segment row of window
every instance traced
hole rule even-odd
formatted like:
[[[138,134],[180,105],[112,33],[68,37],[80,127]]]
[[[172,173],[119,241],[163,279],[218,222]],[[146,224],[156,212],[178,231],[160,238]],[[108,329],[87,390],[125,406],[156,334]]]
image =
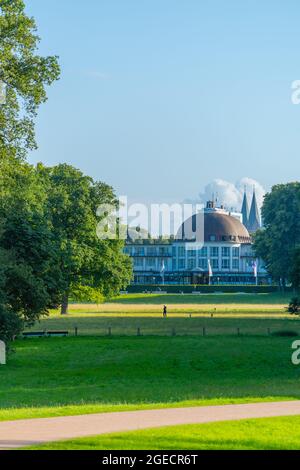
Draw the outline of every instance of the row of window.
[[[179,259],[177,267],[174,259],[173,270],[179,269],[179,270],[183,269],[187,269],[192,270],[198,268],[208,272],[208,259],[200,258],[197,263],[196,260],[191,258],[186,261],[185,259]],[[232,266],[229,258],[223,258],[220,263],[218,258],[214,259],[211,259],[211,264],[212,270],[219,270],[220,268],[224,270],[230,269],[237,270],[239,269],[239,259],[232,259]]]
[[[229,257],[238,258],[240,254],[240,249],[237,247],[230,248],[232,247],[203,247],[200,249],[186,248],[184,245],[179,247],[173,247],[172,252],[173,257],[177,257],[182,258],[187,256],[189,258],[194,258],[198,257],[203,258],[218,258],[220,254],[224,258]],[[131,256],[171,256],[171,251],[169,247],[146,247],[143,246],[139,247],[125,247],[125,253]]]
[[[153,256],[151,257],[160,256],[171,256],[171,251],[169,247],[156,247],[150,246],[152,247],[146,247],[143,246],[139,247],[126,247],[124,251],[125,251],[125,253],[131,256]]]
[[[221,251],[221,256],[224,258],[230,258],[231,254],[233,258],[239,258],[240,253],[240,249],[237,247],[210,247],[208,250],[208,247],[204,247],[198,250],[194,249],[187,249],[183,246],[184,247],[178,247],[178,252],[177,250],[178,257],[183,257],[187,256],[189,258],[203,257],[218,258]],[[176,256],[176,252],[177,251],[173,252],[173,256]],[[176,246],[174,249],[176,250]]]
[[[156,258],[147,258],[144,264],[144,258],[140,257],[142,258],[134,258],[134,266],[135,268],[144,269],[144,266],[147,270],[147,268],[151,268],[160,270],[163,266],[163,262],[159,261],[159,263]],[[165,269],[167,269],[167,263],[165,262],[164,261]]]
[[[191,258],[187,260],[183,258],[178,260],[178,263],[174,258],[172,267],[174,271],[175,270],[187,269],[192,270],[198,268],[208,272],[208,260],[204,258],[200,258],[197,263],[196,259]],[[220,269],[225,270],[229,269],[238,270],[239,268],[239,259],[233,259],[231,264],[229,258],[223,258],[220,262],[218,258],[211,258],[211,266],[213,270],[218,270]],[[142,258],[134,258],[134,269],[160,269],[164,264],[159,262],[154,258],[148,258],[145,260]],[[165,261],[165,267],[167,270],[167,264]]]

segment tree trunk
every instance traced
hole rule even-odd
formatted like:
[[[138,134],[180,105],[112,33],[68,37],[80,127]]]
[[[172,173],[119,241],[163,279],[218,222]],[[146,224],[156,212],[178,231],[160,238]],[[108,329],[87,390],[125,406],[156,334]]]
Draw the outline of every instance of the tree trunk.
[[[61,315],[66,315],[70,312],[68,312],[69,302],[69,294],[67,293],[65,293],[63,297],[61,308]]]

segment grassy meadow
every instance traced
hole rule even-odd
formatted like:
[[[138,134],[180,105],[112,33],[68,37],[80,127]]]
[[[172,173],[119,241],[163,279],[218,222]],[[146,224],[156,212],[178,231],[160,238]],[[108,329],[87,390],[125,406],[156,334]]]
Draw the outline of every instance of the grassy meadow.
[[[70,308],[71,313],[78,313],[85,312],[94,313],[125,314],[129,313],[140,314],[154,314],[161,313],[161,307],[166,304],[173,314],[197,313],[199,314],[212,313],[216,311],[221,314],[235,314],[239,313],[246,314],[277,314],[281,315],[285,314],[285,309],[291,297],[291,293],[268,293],[264,294],[224,293],[216,293],[214,294],[199,294],[201,295],[185,294],[125,294],[99,305],[93,304],[79,304],[73,303]]]
[[[198,315],[194,314],[170,315],[168,319],[164,319],[158,314],[154,315],[114,314],[85,313],[85,314],[74,313],[68,316],[62,317],[58,314],[53,314],[33,327],[28,331],[53,331],[62,329],[68,331],[71,336],[75,336],[75,327],[79,336],[108,336],[108,334],[115,336],[135,336],[139,334],[146,336],[158,335],[163,336],[171,336],[175,334],[178,336],[185,336],[190,335],[194,336],[205,335],[209,336],[238,335],[255,335],[266,336],[281,331],[291,331],[300,335],[300,320],[296,317],[278,317],[268,316],[252,317],[239,315],[227,317],[207,314]]]
[[[8,365],[0,370],[0,420],[126,410],[175,406],[189,406],[300,398],[300,368],[291,364],[291,338],[222,336],[204,337],[189,336],[183,337],[83,337],[20,340],[15,343],[15,353],[10,357]]]
[[[33,448],[41,450],[145,450],[233,450],[300,450],[300,417],[295,417],[286,417],[245,420],[238,421],[169,427],[131,432],[106,435],[53,443]]]
[[[300,368],[292,365],[291,360],[293,338],[276,336],[279,331],[291,331],[300,335],[300,323],[298,319],[287,314],[285,310],[291,295],[274,294],[138,295],[131,294],[119,297],[101,305],[87,304],[71,304],[69,316],[61,316],[56,310],[34,326],[32,330],[69,330],[70,336],[66,338],[18,339],[14,344],[14,352],[9,358],[7,366],[0,369],[0,421],[31,418],[172,407],[195,406],[300,399]],[[288,434],[289,440],[281,438],[289,429],[289,422],[278,420],[212,424],[189,427],[167,428],[99,437],[50,445],[43,448],[152,449],[275,448],[296,448],[300,436]],[[162,308],[165,303],[170,313],[167,319],[162,319]],[[75,337],[75,326],[79,336]],[[297,422],[297,418],[288,418]]]
[[[246,335],[267,335],[280,330],[291,330],[300,335],[300,320],[286,313],[286,308],[291,294],[215,294],[193,295],[127,294],[100,305],[90,304],[71,304],[69,315],[62,317],[58,311],[54,311],[47,317],[43,319],[32,328],[33,331],[67,329],[71,335],[75,335],[75,327],[79,335],[96,336],[107,336],[110,331],[113,336],[133,336],[139,333],[143,335],[160,335],[164,336],[177,335],[202,335],[204,327],[206,335],[235,335],[239,334]],[[165,303],[168,307],[168,319],[162,319],[162,308]]]
[[[273,292],[275,293],[243,293],[241,288],[241,293],[224,293],[220,292],[201,294],[168,294],[152,293],[123,294],[111,300],[112,303],[125,305],[128,304],[142,305],[146,304],[157,305],[166,303],[178,305],[182,304],[217,305],[227,304],[246,305],[250,306],[255,304],[260,305],[273,305],[273,306],[286,304],[286,302],[291,298],[291,293]]]

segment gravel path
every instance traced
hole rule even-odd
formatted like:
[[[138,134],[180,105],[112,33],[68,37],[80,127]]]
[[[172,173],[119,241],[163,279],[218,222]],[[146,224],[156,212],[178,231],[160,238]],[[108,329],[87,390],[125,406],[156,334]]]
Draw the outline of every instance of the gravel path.
[[[288,401],[284,402],[263,403],[181,408],[110,413],[51,418],[35,419],[4,422],[0,422],[0,449],[12,449],[61,440],[85,437],[107,433],[121,432],[167,426],[235,420],[284,416],[300,415],[300,401]]]

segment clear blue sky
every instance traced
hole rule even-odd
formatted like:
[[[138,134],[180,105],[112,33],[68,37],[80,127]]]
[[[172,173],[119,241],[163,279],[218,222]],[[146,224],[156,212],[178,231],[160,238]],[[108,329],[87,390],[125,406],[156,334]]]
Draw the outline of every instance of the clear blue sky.
[[[268,188],[273,184],[297,179],[299,167],[300,107],[291,104],[291,82],[300,78],[300,2],[296,0],[241,1],[237,0],[81,0],[25,0],[27,11],[35,17],[41,38],[41,53],[58,54],[62,70],[62,79],[49,90],[49,102],[40,110],[37,128],[39,150],[30,157],[32,162],[43,161],[50,165],[65,161],[114,186],[119,193],[140,199],[188,198],[194,196],[213,178],[223,178],[233,182],[243,176],[255,178]]]

